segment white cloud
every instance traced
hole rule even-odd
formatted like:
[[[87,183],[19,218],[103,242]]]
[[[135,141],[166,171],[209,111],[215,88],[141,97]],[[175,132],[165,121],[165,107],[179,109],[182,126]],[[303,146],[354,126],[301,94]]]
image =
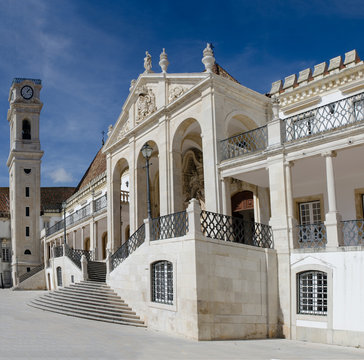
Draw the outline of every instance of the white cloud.
[[[50,177],[51,177],[54,183],[60,183],[69,182],[73,181],[73,178],[71,174],[67,173],[65,169],[63,168],[59,168],[50,173]]]

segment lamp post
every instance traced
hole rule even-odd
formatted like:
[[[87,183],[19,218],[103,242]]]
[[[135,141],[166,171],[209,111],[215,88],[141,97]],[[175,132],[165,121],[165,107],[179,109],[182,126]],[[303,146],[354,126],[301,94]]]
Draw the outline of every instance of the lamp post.
[[[63,223],[64,231],[64,244],[66,244],[66,202],[64,202],[66,201],[62,202],[63,215],[64,225]]]
[[[151,210],[150,193],[149,174],[149,160],[151,156],[153,150],[151,146],[147,143],[145,143],[142,148],[141,151],[143,155],[146,160],[146,166],[147,186],[147,205],[148,219],[151,219]]]

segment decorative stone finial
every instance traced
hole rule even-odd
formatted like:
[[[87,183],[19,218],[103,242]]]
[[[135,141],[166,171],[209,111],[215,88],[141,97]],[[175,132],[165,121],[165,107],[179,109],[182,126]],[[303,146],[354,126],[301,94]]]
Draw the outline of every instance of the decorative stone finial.
[[[213,51],[210,43],[207,43],[207,45],[205,49],[203,50],[203,54],[202,63],[204,64],[206,72],[210,73],[212,72],[212,68],[215,63],[215,60]]]
[[[279,101],[278,97],[273,97],[272,100],[272,106],[273,116],[273,120],[279,119]]]
[[[135,79],[132,79],[130,83],[130,86],[129,91],[130,91],[134,88],[136,81]]]
[[[151,70],[152,66],[151,55],[146,50],[146,55],[144,59],[144,63],[145,73],[150,73],[153,71]]]
[[[160,59],[159,64],[161,68],[163,73],[166,73],[169,63],[167,55],[166,51],[165,53],[165,48],[163,48],[163,52],[160,55]]]
[[[107,137],[108,136],[109,138],[113,129],[113,125],[111,123],[108,127]]]

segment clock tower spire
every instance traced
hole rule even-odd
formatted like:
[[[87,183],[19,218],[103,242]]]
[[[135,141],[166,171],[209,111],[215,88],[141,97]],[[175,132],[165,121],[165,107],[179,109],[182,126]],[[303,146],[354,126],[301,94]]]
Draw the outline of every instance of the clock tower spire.
[[[41,80],[35,79],[15,78],[10,89],[9,98],[10,107],[7,117],[10,127],[10,151],[7,163],[9,170],[11,231],[12,243],[12,270],[13,286],[17,286],[19,276],[41,263],[41,254],[39,224],[40,208],[40,169],[43,152],[40,148],[39,131],[39,117],[43,105],[40,100]]]

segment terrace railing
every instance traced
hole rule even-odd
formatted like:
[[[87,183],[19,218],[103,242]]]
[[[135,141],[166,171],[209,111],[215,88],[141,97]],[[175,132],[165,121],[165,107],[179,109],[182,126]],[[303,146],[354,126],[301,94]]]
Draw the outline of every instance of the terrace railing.
[[[94,211],[95,212],[101,211],[107,207],[107,194],[106,194],[101,197],[93,201]]]
[[[111,271],[113,270],[121,263],[132,253],[142,244],[144,243],[145,239],[145,225],[143,224],[134,232],[124,244],[122,244],[120,248],[112,255],[111,256]]]
[[[30,271],[23,274],[19,276],[19,283],[20,283],[44,269],[44,264],[40,264],[32,269]]]
[[[316,224],[297,225],[299,238],[298,245],[299,248],[325,248],[327,241],[326,226],[322,223],[314,223]]]
[[[55,246],[53,249],[53,256],[54,258],[61,257],[64,255],[63,252],[63,246],[61,245],[59,246]]]
[[[173,238],[180,237],[186,235],[188,228],[188,217],[186,211],[182,211],[152,219],[151,224],[151,240],[156,240]]]
[[[207,237],[225,241],[229,241],[264,248],[273,248],[273,236],[272,229],[269,225],[253,222],[247,222],[241,219],[212,212],[202,210],[200,216],[202,233]]]
[[[341,128],[354,123],[362,122],[364,119],[364,93],[361,93],[311,110],[288,118],[284,119],[284,127],[283,142],[290,142],[302,138],[327,132],[331,130]]]
[[[221,142],[222,160],[225,160],[257,151],[267,149],[268,139],[267,126],[263,126],[240,134],[223,140]]]
[[[88,262],[93,260],[93,251],[87,250],[76,249],[70,248],[66,243],[65,248],[65,254],[75,265],[81,269],[81,258],[84,254]]]
[[[353,220],[343,221],[341,222],[342,226],[343,240],[344,246],[355,246],[364,245],[364,221],[363,219],[361,220]]]

